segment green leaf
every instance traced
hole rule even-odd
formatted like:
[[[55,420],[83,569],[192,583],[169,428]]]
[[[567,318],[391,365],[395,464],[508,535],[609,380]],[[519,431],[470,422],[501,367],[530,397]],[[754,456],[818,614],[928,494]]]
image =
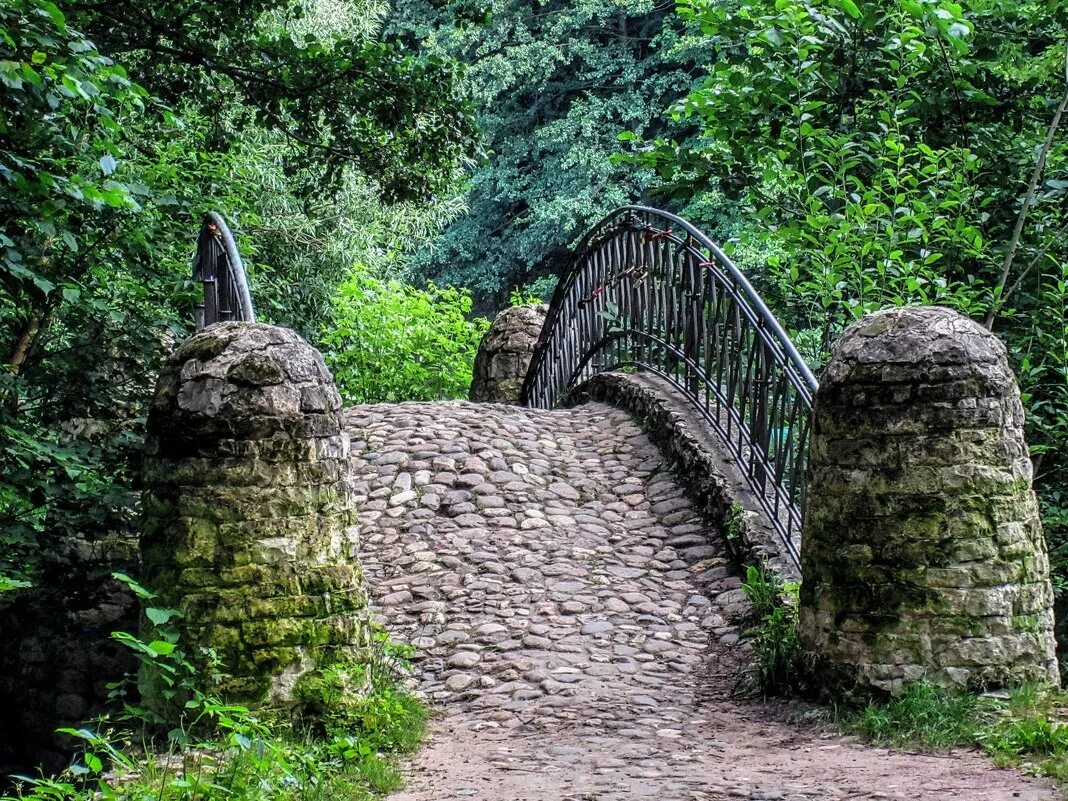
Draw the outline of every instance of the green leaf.
[[[128,575],[122,572],[113,572],[112,577],[126,585],[140,600],[151,600],[157,597],[155,594],[145,588],[134,579]]]
[[[854,0],[838,0],[839,5],[854,19],[859,19],[862,15],[860,10]]]
[[[165,624],[174,618],[181,616],[179,611],[171,609],[165,609],[150,607],[145,609],[145,614],[155,626],[160,626]]]

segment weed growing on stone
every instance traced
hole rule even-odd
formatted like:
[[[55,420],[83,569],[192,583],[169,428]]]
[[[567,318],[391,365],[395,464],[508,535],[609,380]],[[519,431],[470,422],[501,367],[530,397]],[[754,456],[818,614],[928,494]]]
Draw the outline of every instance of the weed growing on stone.
[[[958,746],[977,747],[987,751],[1001,766],[1016,766],[1034,774],[1052,777],[1068,789],[1068,694],[1045,687],[1027,685],[1002,694],[979,695],[944,689],[920,682],[908,686],[898,695],[888,700],[873,701],[862,707],[848,707],[835,710],[835,716],[840,727],[875,743],[924,750],[936,750]]]
[[[737,546],[742,541],[742,532],[747,513],[745,508],[740,502],[733,502],[729,510],[725,521],[724,530],[727,541],[732,548]]]
[[[376,631],[365,662],[328,665],[314,672],[299,688],[300,714],[291,719],[280,712],[261,714],[240,705],[225,702],[210,691],[223,675],[208,675],[221,667],[209,659],[192,664],[181,649],[177,624],[179,611],[146,606],[145,613],[155,626],[152,640],[143,640],[126,633],[115,633],[114,638],[134,651],[141,662],[143,684],[160,696],[147,706],[130,701],[130,681],[115,686],[114,697],[122,709],[93,728],[59,730],[80,743],[81,753],[72,766],[58,776],[21,777],[14,795],[4,796],[0,801],[282,801],[369,801],[403,784],[395,763],[397,755],[416,749],[422,743],[427,715],[422,703],[402,690],[398,681],[406,666],[407,650],[390,642],[384,631]],[[127,577],[121,577],[147,605],[155,596]]]
[[[755,625],[746,631],[746,635],[754,645],[759,688],[765,696],[792,694],[800,688],[802,673],[800,669],[800,647],[797,631],[797,600],[799,585],[794,582],[784,582],[772,571],[765,567],[748,566],[742,588],[752,606]]]

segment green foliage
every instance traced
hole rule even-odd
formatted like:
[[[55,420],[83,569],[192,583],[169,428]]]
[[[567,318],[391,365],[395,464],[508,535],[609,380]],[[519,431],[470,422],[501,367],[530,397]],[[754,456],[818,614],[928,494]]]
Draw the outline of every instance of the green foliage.
[[[459,70],[454,62],[381,43],[381,4],[322,0],[307,5],[281,0],[123,4],[122,14],[106,4],[13,0],[0,6],[0,202],[4,209],[0,242],[0,572],[18,579],[31,578],[60,542],[127,535],[137,523],[137,491],[146,403],[162,358],[189,330],[196,288],[189,279],[192,248],[202,212],[217,208],[230,220],[251,273],[260,319],[290,326],[312,339],[329,323],[333,297],[356,259],[393,269],[408,250],[456,213],[458,206],[429,197],[452,186],[457,167],[476,150],[470,117],[456,91]],[[409,199],[387,211],[381,199]]]
[[[1068,780],[1068,723],[1064,715],[1067,698],[1061,692],[1033,685],[1016,688],[1004,695],[975,695],[919,682],[907,686],[892,699],[871,702],[864,707],[837,709],[838,724],[876,743],[923,750],[934,750],[960,746],[973,746],[985,749],[1001,766],[1016,765],[1036,774],[1050,776],[1060,781]]]
[[[1062,437],[1068,423],[1068,330],[1065,325],[1068,205],[1068,77],[1066,73],[1066,21],[1061,5],[1037,0],[901,0],[861,3],[834,0],[684,0],[679,9],[683,19],[702,30],[707,76],[699,87],[670,109],[675,138],[646,141],[632,135],[632,164],[658,172],[658,192],[682,200],[700,223],[715,205],[734,205],[745,217],[730,224],[710,214],[711,232],[726,240],[814,366],[825,361],[831,343],[852,319],[881,306],[930,303],[951,306],[995,328],[1007,342],[1027,402],[1029,432],[1052,545],[1063,546],[1068,463]]]
[[[30,582],[14,579],[6,576],[0,575],[0,594],[15,591],[15,590],[27,588],[31,586]]]
[[[340,738],[351,740],[361,748],[372,752],[385,751],[411,751],[418,747],[425,733],[426,710],[414,697],[398,689],[398,682],[410,672],[411,647],[392,642],[386,630],[376,627],[372,635],[372,646],[357,660],[346,658],[320,668],[302,677],[294,688],[294,695],[302,704],[302,714],[313,721],[338,742]]]
[[[921,682],[909,686],[899,695],[884,703],[869,703],[850,723],[850,727],[868,739],[881,744],[920,746],[927,748],[945,748],[972,743],[976,733],[976,717],[982,706],[978,697],[970,694],[949,692]]]
[[[756,624],[745,633],[755,648],[758,685],[764,695],[789,695],[801,688],[803,676],[800,667],[800,645],[797,632],[797,608],[799,585],[794,582],[785,583],[769,568],[749,565],[741,588],[752,606]]]
[[[670,4],[638,0],[551,0],[535,3],[504,0],[483,3],[491,21],[481,25],[456,25],[456,19],[433,0],[400,0],[388,28],[413,42],[426,40],[428,48],[459,58],[471,66],[465,80],[475,102],[489,158],[471,174],[465,197],[469,213],[451,223],[441,238],[413,259],[414,276],[472,288],[479,310],[488,312],[507,304],[509,289],[558,272],[567,250],[597,221],[614,208],[641,196],[652,175],[612,160],[620,150],[617,135],[621,128],[652,136],[663,130],[658,111],[693,85],[691,45]]]
[[[195,111],[213,119],[218,146],[251,123],[284,135],[289,146],[284,157],[292,169],[317,180],[333,181],[351,166],[377,181],[383,195],[389,200],[425,198],[452,187],[458,163],[473,156],[475,131],[467,102],[457,93],[457,63],[379,39],[377,26],[345,24],[347,19],[375,17],[376,2],[338,2],[341,19],[333,25],[321,18],[307,24],[308,13],[324,6],[284,0],[226,2],[130,0],[120,12],[105,5],[72,4],[73,19],[112,57],[128,60],[137,78],[167,104],[187,104]],[[218,111],[223,107],[237,110],[228,117]]]
[[[466,397],[472,376],[473,360],[479,344],[489,322],[480,318],[467,319],[473,303],[469,292],[431,284],[421,290],[395,279],[377,278],[359,267],[352,278],[341,287],[336,298],[333,328],[323,333],[324,355],[334,374],[339,391],[347,404],[445,399]]]
[[[22,777],[14,796],[4,796],[0,801],[92,801],[96,799],[144,801],[364,801],[402,786],[393,756],[417,748],[423,737],[427,712],[419,702],[398,688],[398,671],[407,653],[380,632],[375,636],[366,663],[348,665],[347,669],[361,669],[374,678],[371,685],[352,697],[334,698],[349,714],[316,720],[314,729],[272,717],[259,715],[240,705],[226,703],[210,691],[222,676],[202,672],[187,659],[180,642],[179,611],[147,606],[156,596],[128,576],[116,574],[146,605],[143,612],[153,625],[153,638],[143,639],[118,631],[112,637],[135,652],[143,667],[175,702],[166,718],[129,702],[124,685],[116,687],[115,697],[123,702],[119,721],[140,725],[141,731],[113,728],[112,720],[102,719],[96,729],[63,728],[58,731],[79,742],[83,750],[74,765],[57,777]],[[161,727],[168,731],[166,751],[155,750],[148,735]],[[216,663],[209,671],[223,668]]]
[[[549,303],[555,291],[558,281],[558,276],[548,275],[539,278],[529,284],[513,288],[509,294],[508,305],[513,306],[535,305]]]

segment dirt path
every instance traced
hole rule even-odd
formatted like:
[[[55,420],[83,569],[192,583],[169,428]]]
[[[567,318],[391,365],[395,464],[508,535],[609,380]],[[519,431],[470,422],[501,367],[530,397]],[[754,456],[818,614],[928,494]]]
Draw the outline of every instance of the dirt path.
[[[361,407],[348,412],[361,509],[364,568],[380,616],[395,638],[415,646],[416,680],[440,715],[398,801],[445,801],[452,799],[563,801],[657,798],[663,801],[698,799],[866,799],[983,801],[1055,799],[1050,785],[995,768],[977,753],[922,757],[860,746],[815,728],[789,723],[778,709],[730,701],[722,691],[752,655],[736,629],[747,608],[717,532],[708,530],[660,461],[659,454],[628,414],[599,404],[554,413],[502,406],[449,403]]]

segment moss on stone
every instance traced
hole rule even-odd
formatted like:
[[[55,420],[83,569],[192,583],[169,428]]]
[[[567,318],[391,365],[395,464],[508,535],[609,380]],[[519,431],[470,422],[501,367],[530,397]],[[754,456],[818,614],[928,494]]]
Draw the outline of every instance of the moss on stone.
[[[913,309],[883,311],[854,324],[838,343],[817,395],[802,553],[801,642],[832,674],[850,676],[869,689],[893,689],[911,674],[962,684],[991,681],[991,677],[1056,677],[1051,640],[1044,628],[1050,605],[1048,573],[1022,433],[1020,400],[1001,343],[986,330],[947,309]]]
[[[366,622],[357,616],[366,604],[360,565],[349,552],[338,553],[336,543],[347,539],[352,520],[350,490],[346,482],[348,445],[341,427],[338,398],[318,354],[293,332],[269,326],[222,324],[191,338],[167,364],[172,381],[162,381],[149,419],[146,519],[145,577],[164,603],[184,611],[189,652],[214,648],[231,675],[221,689],[235,701],[288,704],[296,673],[317,669],[337,652],[356,652],[364,647]]]

